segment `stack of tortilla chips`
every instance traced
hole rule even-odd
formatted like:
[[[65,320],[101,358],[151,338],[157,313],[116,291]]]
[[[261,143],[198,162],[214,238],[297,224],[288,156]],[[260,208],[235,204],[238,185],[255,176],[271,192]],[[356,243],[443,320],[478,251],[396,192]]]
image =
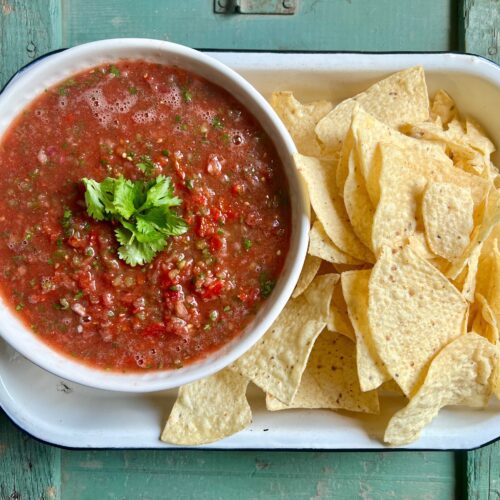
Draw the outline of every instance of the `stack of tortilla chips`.
[[[399,446],[417,440],[422,430],[445,405],[486,406],[492,393],[500,397],[499,335],[500,317],[500,174],[489,158],[495,147],[473,119],[461,117],[452,98],[441,89],[429,100],[423,68],[413,67],[390,76],[357,95],[334,106],[325,100],[302,105],[290,92],[276,92],[270,101],[297,145],[296,164],[307,185],[313,213],[309,252],[292,298],[268,332],[252,349],[228,368],[208,378],[182,387],[161,438],[167,442],[186,445],[209,443],[243,430],[251,421],[251,410],[245,395],[250,380],[265,392],[267,409],[271,411],[300,408],[379,413],[379,392],[393,389],[407,399],[406,405],[392,416],[385,431],[384,442]]]

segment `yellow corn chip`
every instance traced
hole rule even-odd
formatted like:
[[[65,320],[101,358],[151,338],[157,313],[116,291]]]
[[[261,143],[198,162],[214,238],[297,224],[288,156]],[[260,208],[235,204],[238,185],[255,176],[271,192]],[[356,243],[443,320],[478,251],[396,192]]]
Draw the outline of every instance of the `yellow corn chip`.
[[[467,118],[465,122],[466,137],[466,141],[470,147],[474,148],[478,151],[487,159],[496,149],[494,145],[491,141],[486,135],[479,124],[471,118]]]
[[[458,338],[442,349],[431,363],[424,382],[406,407],[396,413],[391,419],[385,432],[384,441],[393,445],[404,445],[416,440],[424,427],[436,416],[442,407],[450,405],[465,405],[473,407],[483,407],[487,404],[492,390],[493,376],[497,359],[497,351],[494,346],[475,333],[468,333]]]
[[[378,203],[380,192],[379,174],[380,166],[375,154],[379,143],[386,143],[398,148],[402,152],[406,162],[410,164],[415,171],[415,175],[423,175],[428,181],[446,182],[470,189],[475,206],[479,205],[484,199],[489,189],[490,184],[488,180],[454,167],[452,161],[438,144],[406,136],[388,127],[368,114],[362,108],[358,108],[353,118],[352,128],[357,147],[359,161],[368,192],[374,206]]]
[[[390,126],[396,128],[405,123],[414,123],[429,119],[429,103],[423,67],[413,67],[394,74],[376,83],[365,91],[352,98],[345,100],[339,104],[323,118],[319,121],[315,129],[317,136],[325,150],[330,152],[339,150],[350,126],[352,113],[357,102],[378,119]]]
[[[273,93],[269,102],[283,122],[291,135],[299,152],[305,155],[316,156],[320,156],[320,149],[314,129],[319,120],[327,114],[332,108],[332,104],[327,101],[319,101],[308,104],[302,104],[294,97],[292,92],[286,91]]]
[[[491,245],[488,245],[488,241],[485,241],[481,248],[476,278],[476,291],[486,297],[491,298],[492,295],[500,294],[500,266],[500,252],[495,243]],[[487,245],[490,248],[486,249]]]
[[[298,169],[306,181],[312,206],[326,233],[334,244],[343,252],[357,259],[368,262],[373,262],[374,258],[369,249],[365,247],[352,230],[343,202],[336,189],[335,176],[335,169],[332,164],[297,154],[294,157]]]
[[[492,388],[493,392],[496,397],[496,398],[500,400],[500,354],[497,354],[497,358],[496,363],[495,370],[493,378]],[[498,353],[498,348],[497,351]]]
[[[347,307],[342,290],[342,286],[340,282],[335,284],[333,294],[330,311],[327,323],[327,328],[331,331],[339,333],[349,338],[353,341],[355,341],[355,333],[347,312]]]
[[[474,204],[470,193],[470,189],[461,187],[448,183],[430,182],[425,191],[422,203],[422,213],[426,236],[428,244],[433,253],[446,259],[451,260],[460,256],[465,250],[470,241],[469,236],[473,228],[473,216]]]
[[[349,129],[344,141],[342,148],[339,154],[339,160],[337,164],[336,173],[336,184],[338,193],[343,197],[345,182],[347,178],[349,171],[349,160],[350,154],[354,147],[354,136],[352,130],[353,129]],[[359,107],[356,105],[355,110]]]
[[[363,262],[343,252],[332,242],[326,233],[320,221],[315,221],[310,231],[309,255],[310,254],[333,264],[340,264],[359,265]]]
[[[216,374],[181,387],[176,401],[161,436],[161,441],[181,445],[197,445],[209,443],[225,438],[242,430],[250,424],[252,419],[251,409],[246,398],[246,391],[249,380],[244,377],[225,368]]]
[[[490,280],[490,285],[488,291],[485,295],[491,307],[496,319],[497,323],[500,329],[500,251],[497,246],[492,253],[492,262],[491,266],[492,274]]]
[[[340,274],[347,271],[370,268],[373,266],[370,264],[365,264],[367,263],[359,265],[339,264],[332,264],[333,270],[338,273]]]
[[[360,386],[362,391],[369,391],[378,388],[382,383],[391,379],[391,377],[377,353],[371,335],[368,319],[368,286],[371,270],[354,271],[346,272],[341,275],[341,282],[343,294],[347,305],[348,313],[351,322],[353,326],[356,338],[356,358],[357,370]]]
[[[442,125],[446,125],[457,116],[457,111],[454,100],[443,90],[441,89],[436,92],[436,93],[433,99],[432,99],[430,115],[431,119],[435,121],[439,118]]]
[[[305,259],[303,267],[297,283],[293,293],[292,294],[292,298],[295,298],[302,294],[308,287],[311,283],[318,272],[322,262],[320,258],[308,254]]]
[[[353,148],[349,156],[348,163],[348,175],[345,181],[343,197],[346,210],[354,232],[365,246],[371,249],[372,241],[372,231],[373,219],[375,210],[372,204],[357,160],[355,147]]]
[[[465,267],[474,252],[478,246],[483,244],[488,238],[496,226],[500,224],[500,190],[492,188],[483,204],[484,208],[480,223],[476,226],[471,235],[469,244],[461,256],[454,260],[445,274],[452,279],[456,279]]]
[[[379,258],[372,271],[369,283],[369,298],[368,319],[374,345],[381,359],[385,364],[388,371],[407,396],[411,395],[416,387],[421,376],[431,360],[442,347],[461,334],[467,303],[455,287],[437,270],[407,246],[401,252],[384,247]]]
[[[472,323],[472,330],[485,338],[493,344],[497,344],[499,340],[499,333],[497,321],[495,314],[485,297],[481,293],[476,293],[475,297],[476,299],[476,313]]]
[[[283,402],[288,403],[293,399],[297,390],[312,347],[317,337],[326,325],[329,314],[330,305],[334,285],[340,277],[336,274],[329,274],[316,277],[306,291],[298,297],[290,300],[277,319],[256,345],[229,367],[235,371],[248,378],[267,393],[271,394]]]
[[[324,331],[317,339],[312,351],[297,394],[290,404],[286,405],[269,394],[266,395],[266,409],[273,411],[297,408],[307,408],[342,409],[352,411],[368,413],[379,413],[379,407],[377,391],[362,392],[357,379],[354,343],[345,337],[336,333]]]
[[[489,155],[486,157],[469,145],[467,136],[461,124],[458,120],[453,120],[449,125],[448,130],[443,130],[440,125],[431,122],[427,122],[416,125],[409,125],[402,128],[402,131],[412,137],[429,141],[433,141],[443,146],[446,152],[453,160],[455,166],[473,174],[489,176]]]
[[[380,177],[380,199],[374,215],[372,231],[372,247],[377,254],[384,245],[394,248],[401,247],[417,229],[417,216],[418,200],[425,188],[427,180],[423,176],[418,174],[406,158],[405,152],[389,144],[382,144],[380,151],[382,157]]]
[[[393,396],[395,395],[400,396],[404,396],[404,395],[401,389],[397,383],[392,379],[391,379],[386,382],[383,383],[378,390],[379,396],[382,395],[388,395]]]
[[[495,224],[491,230],[490,234],[485,239],[482,251],[483,254],[487,255],[491,254],[495,250],[500,250],[500,224]]]
[[[428,260],[436,258],[436,255],[432,253],[427,243],[425,235],[423,232],[417,231],[408,238],[408,245],[419,255],[424,259]]]
[[[479,257],[481,252],[481,245],[478,245],[472,252],[467,262],[466,266],[454,282],[455,286],[460,289],[464,298],[469,302],[473,302],[476,289],[476,281]]]

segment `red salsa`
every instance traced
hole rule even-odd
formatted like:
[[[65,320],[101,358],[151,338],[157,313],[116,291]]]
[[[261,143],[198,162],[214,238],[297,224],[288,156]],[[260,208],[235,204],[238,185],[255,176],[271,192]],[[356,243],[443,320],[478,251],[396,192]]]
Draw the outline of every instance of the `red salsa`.
[[[94,367],[125,372],[177,368],[206,355],[240,334],[269,296],[282,269],[288,251],[291,227],[291,213],[287,181],[273,144],[251,114],[226,91],[188,71],[141,61],[125,61],[85,71],[47,90],[24,110],[4,136],[0,148],[0,290],[5,300],[41,339],[58,351]],[[167,238],[165,246],[147,264],[130,266],[119,255],[115,221],[97,221],[87,213],[83,178],[99,181],[122,176],[130,181],[153,181],[160,176],[168,177],[181,203],[170,209],[187,223],[187,232]]]

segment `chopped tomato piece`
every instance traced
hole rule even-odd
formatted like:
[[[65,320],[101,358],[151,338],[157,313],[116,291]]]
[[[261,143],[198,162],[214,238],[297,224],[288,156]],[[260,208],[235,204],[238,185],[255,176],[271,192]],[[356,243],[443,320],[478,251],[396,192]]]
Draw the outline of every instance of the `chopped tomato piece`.
[[[221,295],[224,289],[224,282],[221,280],[217,280],[204,287],[200,293],[200,296],[204,299],[212,299],[217,297]]]

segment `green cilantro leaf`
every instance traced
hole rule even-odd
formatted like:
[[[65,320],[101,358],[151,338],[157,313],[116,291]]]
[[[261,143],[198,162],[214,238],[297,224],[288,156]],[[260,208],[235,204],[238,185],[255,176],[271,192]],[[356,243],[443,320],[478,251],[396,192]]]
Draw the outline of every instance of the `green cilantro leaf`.
[[[100,182],[90,179],[82,179],[86,189],[85,196],[88,214],[96,220],[112,220],[118,225],[114,230],[116,239],[120,245],[118,252],[119,257],[132,266],[145,264],[151,262],[155,255],[166,247],[168,237],[181,235],[189,229],[186,222],[170,209],[181,204],[182,200],[174,195],[174,187],[170,178],[160,175],[149,182],[128,180],[121,176],[117,178],[107,178]]]
[[[182,218],[171,212],[167,213],[165,229],[174,236],[178,236],[184,234],[188,229],[188,225]]]
[[[104,203],[100,185],[96,180],[84,178],[83,180],[86,190],[85,195],[85,199],[87,207],[87,211],[90,216],[99,221],[104,219],[104,215],[105,205]]]
[[[156,254],[158,252],[164,249],[166,242],[164,239],[149,243],[141,243],[136,240],[131,243],[118,247],[118,253],[119,257],[131,266],[140,265],[151,262]]]
[[[137,163],[136,166],[138,168],[143,172],[148,175],[149,175],[154,168],[155,168],[155,164],[154,164],[149,156],[145,155],[144,155],[140,157],[141,162]]]
[[[120,215],[126,219],[129,219],[136,209],[134,205],[135,197],[135,186],[133,182],[121,176],[115,181],[114,194],[114,206],[119,215]]]
[[[181,205],[182,201],[179,198],[174,196],[174,188],[170,179],[160,174],[156,179],[153,185],[148,189],[147,196],[144,208],[155,207],[168,207]]]

